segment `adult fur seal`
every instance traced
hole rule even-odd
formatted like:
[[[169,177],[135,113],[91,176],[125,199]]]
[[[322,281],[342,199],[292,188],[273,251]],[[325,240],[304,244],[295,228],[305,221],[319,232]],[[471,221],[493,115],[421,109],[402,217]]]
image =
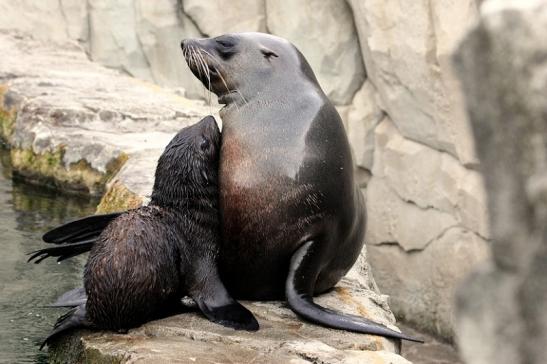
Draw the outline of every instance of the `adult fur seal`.
[[[194,75],[225,104],[220,113],[223,123],[219,181],[222,234],[222,248],[219,256],[220,274],[228,289],[236,297],[251,299],[273,299],[286,298],[290,307],[300,316],[324,326],[421,342],[361,317],[342,314],[316,305],[312,297],[333,287],[347,272],[355,262],[363,246],[366,220],[364,201],[354,179],[350,147],[339,115],[320,87],[307,61],[295,47],[284,39],[261,33],[227,34],[216,38],[184,40],[181,44],[184,56]],[[58,244],[96,235],[107,216],[86,219],[53,230],[44,240]],[[61,247],[52,248],[45,256],[68,257],[72,254]]]
[[[350,146],[341,120],[336,110],[320,87],[311,68],[301,53],[288,41],[271,35],[258,33],[226,34],[216,38],[184,40],[181,44],[185,58],[194,75],[225,104],[220,113],[223,124],[219,177],[223,240],[220,258],[220,273],[229,291],[237,297],[249,299],[275,299],[286,297],[290,308],[304,318],[329,327],[416,341],[420,341],[360,317],[341,314],[315,305],[312,297],[333,287],[351,268],[360,254],[364,241],[366,218],[364,200],[354,179]]]
[[[201,122],[181,130],[171,141],[158,161],[152,197],[149,205],[121,214],[108,224],[93,244],[84,273],[84,290],[78,289],[68,292],[59,299],[55,306],[75,306],[72,310],[60,318],[44,344],[63,331],[75,327],[89,327],[114,330],[124,330],[176,311],[181,305],[180,299],[185,295],[191,296],[207,318],[220,324],[238,329],[257,330],[259,325],[253,315],[230,296],[219,278],[216,262],[220,243],[217,176],[220,133],[213,117],[206,117]]]

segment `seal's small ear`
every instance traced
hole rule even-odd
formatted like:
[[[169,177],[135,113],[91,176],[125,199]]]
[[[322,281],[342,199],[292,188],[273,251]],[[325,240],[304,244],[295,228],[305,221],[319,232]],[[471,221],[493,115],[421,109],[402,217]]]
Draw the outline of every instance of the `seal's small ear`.
[[[274,52],[268,48],[264,47],[262,47],[260,51],[261,51],[265,58],[270,59],[272,57],[278,57],[278,55]]]

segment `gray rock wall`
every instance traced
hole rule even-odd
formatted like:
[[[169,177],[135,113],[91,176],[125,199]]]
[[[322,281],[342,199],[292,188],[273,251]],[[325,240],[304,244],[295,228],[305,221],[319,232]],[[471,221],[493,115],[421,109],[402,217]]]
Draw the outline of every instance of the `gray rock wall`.
[[[481,21],[466,38],[458,53],[457,62],[465,93],[488,195],[488,205],[491,212],[492,240],[492,258],[483,264],[477,272],[466,281],[459,291],[457,330],[463,356],[469,364],[497,363],[501,364],[546,363],[547,353],[547,205],[547,0],[515,1],[488,0],[483,3]]]
[[[451,337],[453,324],[452,296],[458,281],[477,263],[487,257],[489,233],[484,192],[468,124],[464,113],[458,84],[450,66],[450,55],[458,41],[478,15],[477,0],[419,0],[403,2],[396,0],[244,0],[240,1],[222,0],[121,0],[116,2],[104,0],[18,1],[0,0],[0,28],[17,28],[52,41],[77,40],[86,50],[91,59],[141,78],[171,87],[183,87],[189,97],[204,97],[204,91],[187,69],[180,54],[179,43],[183,37],[212,36],[233,31],[265,31],[285,37],[299,46],[312,65],[322,86],[342,114],[354,152],[358,176],[369,206],[368,255],[380,290],[391,295],[394,311],[400,316],[445,337]],[[360,262],[354,272],[364,271]]]

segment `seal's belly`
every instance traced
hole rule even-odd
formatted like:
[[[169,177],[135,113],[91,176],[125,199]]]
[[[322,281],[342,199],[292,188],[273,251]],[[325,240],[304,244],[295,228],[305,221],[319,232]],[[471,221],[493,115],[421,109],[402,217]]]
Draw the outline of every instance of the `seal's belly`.
[[[326,256],[329,261],[346,249],[347,236],[352,213],[344,212],[350,210],[347,195],[343,193],[345,180],[340,172],[339,163],[325,164],[321,153],[312,148],[313,152],[299,151],[296,147],[272,145],[270,139],[247,135],[246,129],[233,134],[228,127],[223,136],[219,174],[220,198],[220,208],[222,223],[222,248],[219,264],[222,278],[228,289],[236,298],[249,299],[278,299],[284,297],[284,287],[292,254],[305,241],[313,237],[319,228],[337,232],[337,236],[333,238]],[[328,262],[319,262],[330,271],[338,271],[339,266],[330,267]],[[327,286],[336,280],[329,277]],[[324,224],[328,219],[329,225]]]
[[[298,184],[293,180],[277,176],[271,177],[250,185],[240,182],[236,179],[226,178],[221,185],[220,204],[222,221],[223,245],[220,257],[221,275],[231,293],[239,298],[258,299],[275,299],[283,297],[285,281],[291,256],[295,250],[301,243],[309,227],[320,218],[318,214],[321,208],[318,204],[317,193],[312,185]]]

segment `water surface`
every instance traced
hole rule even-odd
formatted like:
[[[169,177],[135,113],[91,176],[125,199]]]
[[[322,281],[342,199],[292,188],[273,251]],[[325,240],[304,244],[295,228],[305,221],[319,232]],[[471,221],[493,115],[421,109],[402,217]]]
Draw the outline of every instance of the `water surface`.
[[[80,216],[93,214],[97,201],[89,198],[64,195],[58,192],[28,185],[21,182],[13,181],[7,150],[0,150],[0,244],[0,363],[47,363],[47,350],[39,352],[37,346],[50,330],[56,319],[66,309],[55,309],[40,307],[50,303],[67,290],[82,285],[81,275],[85,257],[72,258],[58,265],[55,260],[48,259],[39,264],[26,263],[28,257],[27,253],[46,246],[41,240],[41,236],[47,229]]]

